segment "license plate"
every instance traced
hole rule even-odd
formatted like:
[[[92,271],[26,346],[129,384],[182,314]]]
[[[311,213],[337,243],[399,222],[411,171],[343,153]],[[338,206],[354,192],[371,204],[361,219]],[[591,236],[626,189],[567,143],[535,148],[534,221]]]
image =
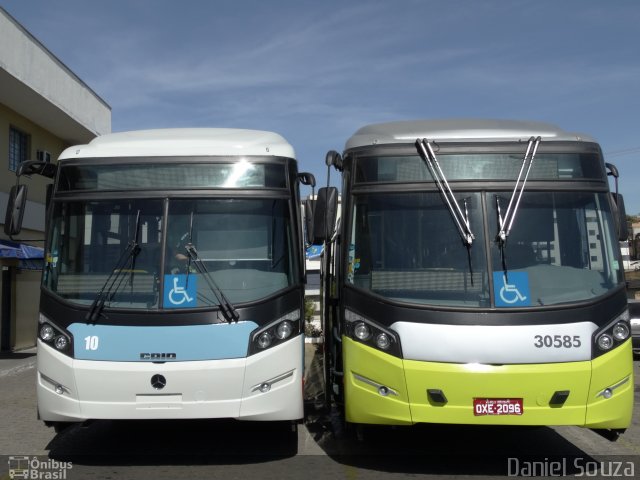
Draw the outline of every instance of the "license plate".
[[[499,399],[495,398],[474,398],[473,400],[474,416],[493,415],[523,415],[523,398],[503,398]]]

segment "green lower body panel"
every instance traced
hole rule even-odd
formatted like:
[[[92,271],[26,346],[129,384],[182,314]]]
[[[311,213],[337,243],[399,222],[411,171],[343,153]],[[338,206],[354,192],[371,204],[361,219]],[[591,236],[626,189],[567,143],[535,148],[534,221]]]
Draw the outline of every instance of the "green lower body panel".
[[[634,399],[634,386],[632,341],[630,339],[622,345],[611,352],[601,356],[592,361],[592,373],[585,422],[584,426],[589,428],[614,429],[625,429],[631,424]],[[606,398],[603,393],[608,387],[612,394],[610,398]]]
[[[354,341],[347,337],[343,337],[343,354],[345,398],[345,413],[347,421],[357,423],[399,425],[408,425],[413,424],[405,380],[403,363],[402,359],[389,355]],[[388,389],[387,395],[381,395],[380,390],[381,386]]]
[[[403,425],[417,423],[436,423],[498,425],[572,425],[596,428],[625,428],[630,424],[634,389],[631,346],[630,340],[614,350],[591,361],[541,364],[499,365],[457,364],[401,360],[343,336],[345,407],[347,421],[357,423]],[[489,415],[479,407],[474,410],[474,399],[511,399],[522,406],[521,414]],[[555,392],[569,392],[564,404],[550,404]],[[441,391],[447,402],[438,402],[427,394],[428,390]],[[611,396],[603,394],[606,388],[611,389]]]

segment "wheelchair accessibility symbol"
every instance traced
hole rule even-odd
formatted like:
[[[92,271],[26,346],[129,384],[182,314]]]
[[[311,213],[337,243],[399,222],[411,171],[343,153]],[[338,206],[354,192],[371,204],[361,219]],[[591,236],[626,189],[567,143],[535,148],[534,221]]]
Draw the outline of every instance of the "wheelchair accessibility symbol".
[[[526,272],[509,272],[507,276],[502,272],[493,272],[495,303],[497,307],[511,307],[530,306],[531,304],[529,288],[528,275]]]
[[[189,308],[197,306],[197,277],[194,275],[179,274],[175,275],[165,275],[164,284],[164,295],[163,304],[164,308]]]

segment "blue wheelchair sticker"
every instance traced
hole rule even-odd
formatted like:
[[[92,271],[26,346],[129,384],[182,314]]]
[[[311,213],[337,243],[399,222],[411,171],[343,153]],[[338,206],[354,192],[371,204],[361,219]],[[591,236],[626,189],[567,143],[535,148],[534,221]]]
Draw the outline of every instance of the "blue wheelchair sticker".
[[[501,271],[499,272],[493,272],[495,305],[498,307],[513,307],[530,306],[531,304],[528,276],[527,272],[509,272],[506,274]]]
[[[197,275],[176,274],[174,275],[164,275],[164,293],[163,304],[164,308],[191,308],[197,306]]]

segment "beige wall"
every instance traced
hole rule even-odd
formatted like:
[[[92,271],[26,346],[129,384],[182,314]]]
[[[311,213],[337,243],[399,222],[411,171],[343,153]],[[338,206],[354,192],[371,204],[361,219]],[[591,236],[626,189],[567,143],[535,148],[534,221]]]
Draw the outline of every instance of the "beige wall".
[[[15,306],[14,315],[12,319],[12,331],[14,334],[12,349],[17,350],[31,347],[35,345],[36,332],[38,321],[41,271],[17,270],[15,278]]]
[[[31,136],[28,160],[36,160],[36,150],[44,150],[50,152],[52,161],[56,161],[60,154],[68,145],[63,141],[17,113],[0,104],[0,191],[8,192],[15,183],[15,173],[9,170],[9,132],[10,126],[14,127]],[[45,203],[45,185],[52,182],[45,178],[37,175],[29,179],[24,179],[23,183],[27,184],[29,188],[29,200],[39,203]],[[5,217],[2,215],[2,223]]]

